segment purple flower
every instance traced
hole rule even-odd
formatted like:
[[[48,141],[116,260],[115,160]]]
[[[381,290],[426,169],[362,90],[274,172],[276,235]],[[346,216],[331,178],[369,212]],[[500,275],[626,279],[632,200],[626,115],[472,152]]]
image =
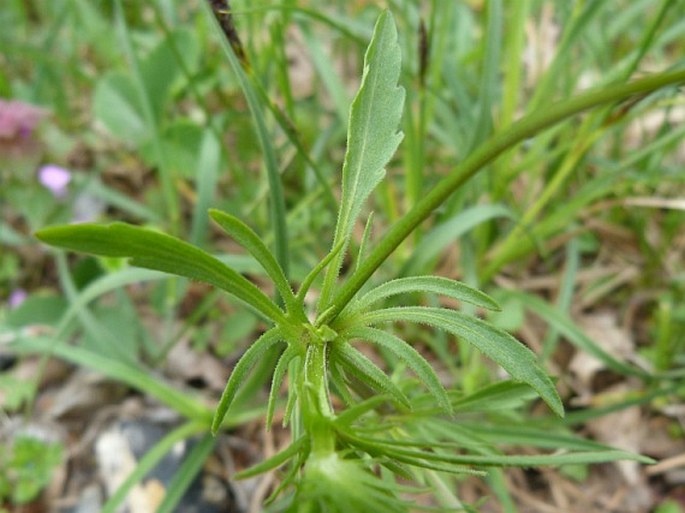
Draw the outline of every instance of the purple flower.
[[[27,293],[23,288],[18,288],[13,290],[10,294],[8,301],[8,306],[9,304],[10,309],[15,309],[25,301],[27,297]]]
[[[30,137],[38,123],[47,115],[47,110],[23,102],[14,100],[10,101],[0,100],[0,139],[10,140],[15,139],[26,139]]]
[[[63,198],[67,192],[67,186],[71,180],[71,172],[59,166],[51,164],[40,167],[38,174],[40,183],[52,192],[53,195],[58,198]]]

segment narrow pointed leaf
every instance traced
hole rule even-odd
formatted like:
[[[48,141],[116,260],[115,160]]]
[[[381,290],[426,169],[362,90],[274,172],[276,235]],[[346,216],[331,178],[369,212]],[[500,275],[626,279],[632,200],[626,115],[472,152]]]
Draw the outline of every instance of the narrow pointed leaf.
[[[411,292],[422,293],[433,293],[475,305],[490,310],[500,310],[498,303],[488,295],[459,281],[437,276],[416,276],[391,280],[371,290],[349,307],[353,310],[362,310],[377,302],[392,296]]]
[[[385,373],[363,354],[345,341],[340,341],[333,345],[332,357],[337,359],[344,368],[356,375],[359,375],[362,380],[377,390],[381,391],[390,395],[403,405],[409,407],[409,401],[402,391],[391,381]]]
[[[229,214],[216,209],[209,209],[209,216],[225,231],[241,245],[257,260],[273,281],[287,307],[294,307],[295,299],[294,295],[283,270],[273,255],[267,247],[253,230],[238,218]]]
[[[266,332],[256,341],[251,345],[236,364],[229,378],[214,415],[211,428],[212,433],[216,434],[219,429],[228,410],[237,392],[240,385],[244,382],[245,378],[256,362],[263,356],[266,351],[281,340],[282,336],[280,330],[276,328],[273,328]]]
[[[243,479],[253,477],[268,471],[278,468],[297,454],[305,445],[308,441],[307,436],[302,436],[297,440],[290,444],[287,448],[271,457],[247,469],[240,471],[234,475],[234,479]]]
[[[374,212],[370,212],[366,222],[364,230],[361,241],[359,245],[358,253],[355,265],[355,270],[358,269],[366,253],[366,250],[370,240],[372,229],[373,224]]]
[[[360,317],[360,322],[367,324],[400,321],[426,324],[449,332],[472,345],[507,371],[515,380],[523,382],[531,386],[557,415],[562,416],[564,412],[562,403],[552,381],[539,364],[535,354],[509,334],[492,326],[485,322],[452,310],[428,307],[400,307],[368,312]]]
[[[271,320],[280,321],[284,319],[283,312],[262,292],[251,282],[203,250],[174,237],[151,230],[123,223],[101,225],[85,223],[85,224],[46,228],[36,233],[36,237],[45,243],[63,248],[102,256],[131,258],[131,265],[165,272],[208,283],[222,289],[248,304]]]
[[[272,423],[276,400],[289,365],[292,360],[300,355],[298,352],[293,346],[289,346],[280,357],[274,370],[270,392],[267,406],[266,421],[266,427],[268,431]]]
[[[334,389],[348,408],[355,403],[345,381],[343,370],[338,362],[333,361],[329,367],[330,378],[330,382]]]
[[[302,282],[297,294],[297,298],[300,303],[303,303],[306,295],[309,289],[316,278],[321,272],[338,254],[342,249],[344,245],[344,242],[340,242],[312,269]]]
[[[345,430],[357,419],[379,407],[388,400],[388,397],[383,395],[375,395],[348,408],[335,417],[335,424],[341,427]]]
[[[439,379],[433,368],[423,356],[415,349],[406,342],[398,337],[389,333],[374,328],[364,327],[359,327],[351,330],[345,333],[346,336],[352,338],[359,338],[376,344],[392,352],[402,360],[415,372],[417,376],[426,386],[443,410],[448,413],[452,411],[451,403],[445,389]]]
[[[371,41],[365,55],[363,73],[360,88],[351,105],[347,147],[343,168],[342,197],[334,240],[334,244],[348,240],[364,203],[385,174],[385,167],[396,150],[402,138],[402,134],[398,129],[404,102],[405,91],[398,83],[401,67],[401,53],[395,24],[391,14],[386,10],[378,18]],[[332,293],[344,252],[341,252],[327,271],[322,292],[321,303],[325,308]]]
[[[468,454],[460,455],[434,450],[433,446],[428,443],[430,450],[404,449],[391,444],[385,445],[394,457],[401,460],[401,456],[429,461],[435,461],[454,464],[484,466],[509,467],[513,466],[518,467],[555,466],[573,464],[588,464],[627,460],[636,461],[647,464],[655,462],[650,458],[626,451],[617,450],[595,451],[583,451],[554,454],[528,455],[476,455]],[[383,446],[383,440],[373,440],[376,444]]]
[[[426,271],[428,263],[461,237],[475,227],[491,219],[504,218],[515,221],[516,217],[510,209],[500,204],[480,204],[460,210],[460,211],[452,217],[430,229],[413,248],[411,255],[399,271],[399,275],[406,276]]]

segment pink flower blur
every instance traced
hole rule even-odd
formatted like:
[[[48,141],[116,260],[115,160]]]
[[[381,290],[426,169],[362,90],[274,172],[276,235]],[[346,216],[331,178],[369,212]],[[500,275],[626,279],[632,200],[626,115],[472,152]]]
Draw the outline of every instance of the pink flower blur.
[[[49,164],[41,167],[38,173],[39,180],[42,185],[51,191],[54,196],[60,198],[65,196],[67,192],[67,187],[71,179],[71,172],[59,166],[53,164]]]
[[[26,300],[27,296],[27,292],[21,288],[17,288],[11,292],[9,297],[8,302],[10,309],[16,308],[20,305]]]
[[[0,139],[8,140],[18,138],[27,138],[31,136],[36,126],[47,114],[46,110],[23,102],[14,100],[10,101],[0,100]]]

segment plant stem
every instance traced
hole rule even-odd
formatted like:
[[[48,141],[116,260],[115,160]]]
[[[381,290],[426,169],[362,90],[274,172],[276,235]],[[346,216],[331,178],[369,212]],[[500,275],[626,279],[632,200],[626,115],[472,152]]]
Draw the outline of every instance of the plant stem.
[[[656,74],[627,84],[605,87],[597,91],[592,90],[565,101],[560,102],[548,108],[541,108],[488,139],[445,177],[411,210],[401,219],[391,227],[380,243],[369,255],[365,262],[353,273],[330,303],[330,307],[317,319],[317,325],[322,325],[335,319],[357,292],[387,258],[413,231],[422,222],[456,190],[479,171],[505,151],[542,130],[571,116],[594,107],[614,102],[619,102],[635,95],[643,95],[666,86],[685,82],[685,69],[674,72]]]

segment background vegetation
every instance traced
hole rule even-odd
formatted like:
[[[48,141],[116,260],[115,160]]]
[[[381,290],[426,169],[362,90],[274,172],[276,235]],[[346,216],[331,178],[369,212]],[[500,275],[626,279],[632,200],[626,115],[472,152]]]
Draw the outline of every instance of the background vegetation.
[[[108,405],[122,418],[124,399],[140,399],[149,409],[162,404],[180,420],[142,459],[135,473],[102,501],[111,512],[178,440],[197,439],[159,508],[172,511],[216,447],[205,429],[231,366],[265,326],[253,312],[207,286],[132,267],[117,259],[76,256],[50,250],[35,241],[33,232],[48,225],[84,221],[127,221],[173,234],[212,252],[273,295],[259,265],[210,223],[206,211],[215,207],[245,220],[288,266],[291,280],[299,284],[330,249],[336,222],[350,102],[359,84],[363,54],[381,8],[389,7],[397,24],[403,59],[400,81],[407,94],[401,126],[405,137],[359,223],[342,273],[353,271],[369,248],[442,177],[493,134],[525,115],[596,86],[609,86],[683,65],[684,2],[679,0],[614,2],[551,1],[231,2],[243,53],[230,63],[222,49],[222,36],[198,1],[6,0],[0,8],[0,89],[1,241],[0,290],[6,301],[0,309],[0,397],[3,410],[0,497],[8,506],[82,496],[87,447],[75,452],[75,441],[91,429],[90,445],[99,437],[95,411]],[[461,188],[380,267],[374,281],[427,273],[459,279],[492,295],[503,307],[487,319],[525,342],[554,377],[569,414],[562,420],[553,418],[528,392],[510,390],[461,413],[459,443],[485,453],[560,448],[574,432],[659,459],[682,453],[682,372],[685,337],[684,97],[675,86],[598,109],[555,125],[509,151]],[[633,461],[618,468],[565,465],[556,469],[491,471],[487,477],[453,478],[436,471],[422,476],[430,493],[412,500],[447,509],[477,504],[484,511],[599,511],[678,511],[683,482],[668,462],[650,473]],[[407,325],[401,335],[428,358],[457,401],[501,385],[502,372],[476,352],[443,333]],[[259,369],[246,384],[225,426],[252,448],[234,461],[239,470],[287,445],[287,434],[279,429],[263,435],[266,388]],[[118,387],[102,404],[65,405],[58,391],[69,383],[92,397],[97,385],[75,379],[79,369],[97,370]],[[421,389],[389,353],[368,350],[398,384]],[[277,481],[271,474],[243,493],[257,504]],[[273,210],[273,187],[282,188],[282,205]],[[443,299],[428,295],[417,300],[436,307]],[[306,300],[315,304],[321,285],[317,281]],[[62,469],[62,486],[44,488]],[[55,360],[71,364],[54,377]],[[37,469],[26,472],[26,456]]]

